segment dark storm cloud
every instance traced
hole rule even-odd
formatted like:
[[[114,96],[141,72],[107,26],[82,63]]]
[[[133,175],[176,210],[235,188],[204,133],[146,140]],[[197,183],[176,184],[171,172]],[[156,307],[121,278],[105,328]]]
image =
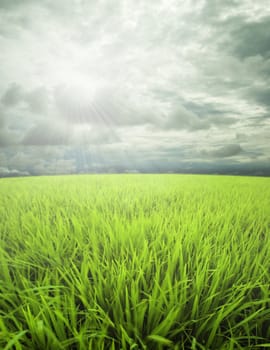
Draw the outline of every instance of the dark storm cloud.
[[[33,2],[33,0],[24,0],[23,2],[20,0],[11,0],[13,1],[7,0],[1,0],[0,3],[0,9],[10,9],[18,7],[16,6],[21,6],[26,4],[29,3]]]
[[[244,22],[235,29],[231,30],[231,35],[234,39],[233,45],[231,47],[232,52],[238,56],[243,59],[253,56],[259,55],[266,59],[270,57],[270,42],[269,38],[270,28],[270,16],[260,21],[248,22]]]
[[[270,87],[268,86],[263,86],[259,87],[254,86],[256,87],[251,87],[247,89],[246,94],[246,96],[256,102],[260,105],[270,108]]]
[[[223,116],[227,114],[232,114],[235,112],[228,106],[222,106],[217,104],[209,103],[198,103],[191,101],[183,101],[183,103],[184,107],[196,114],[202,116],[208,116],[215,117],[215,116],[221,119],[222,121]],[[232,118],[226,118],[231,121]]]
[[[225,111],[219,111],[206,106],[197,105],[192,103],[187,103],[185,107],[182,105],[177,106],[174,110],[169,113],[167,118],[160,126],[166,129],[175,129],[192,131],[209,129],[213,126],[224,126],[233,124],[238,120],[235,118],[225,116]]]
[[[15,169],[11,169],[4,167],[0,167],[0,177],[8,177],[21,176],[25,176],[30,175],[28,171],[22,171]]]
[[[197,116],[197,115],[183,107],[183,106],[180,105],[176,108],[170,113],[165,123],[164,124],[165,128],[171,129],[175,129],[194,130],[207,129],[210,127],[210,123],[205,118],[201,118]]]
[[[203,151],[201,152],[203,156],[207,156],[215,158],[220,158],[233,157],[238,155],[243,151],[240,145],[238,144],[228,144],[228,145],[220,147],[220,146],[215,149],[207,151]]]

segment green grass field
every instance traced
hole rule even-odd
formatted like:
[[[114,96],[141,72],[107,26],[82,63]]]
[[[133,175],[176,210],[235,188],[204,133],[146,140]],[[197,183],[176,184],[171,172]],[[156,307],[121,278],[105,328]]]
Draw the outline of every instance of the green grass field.
[[[0,349],[32,350],[89,349],[158,349],[270,349],[270,178],[184,175],[82,175],[78,176],[38,177],[6,179],[0,181]]]

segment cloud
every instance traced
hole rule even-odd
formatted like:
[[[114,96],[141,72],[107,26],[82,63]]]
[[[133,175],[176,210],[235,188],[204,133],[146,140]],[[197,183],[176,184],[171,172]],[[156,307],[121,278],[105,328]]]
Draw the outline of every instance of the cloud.
[[[75,173],[77,169],[76,167],[76,163],[74,159],[60,159],[53,161],[55,162],[48,161],[41,159],[42,160],[38,160],[34,165],[33,163],[32,172],[34,175],[45,174],[49,175],[52,174],[70,174]]]
[[[270,88],[267,86],[255,86],[247,89],[246,93],[247,97],[251,99],[257,103],[259,105],[267,107],[269,110],[270,108]]]
[[[1,130],[1,127],[0,130],[0,148],[12,145],[15,145],[17,142],[18,144],[18,139],[16,133],[15,133],[11,131],[4,125]]]
[[[4,107],[16,107],[19,103],[23,102],[28,107],[30,112],[38,114],[43,114],[47,111],[49,104],[49,95],[47,89],[43,86],[37,87],[31,90],[27,90],[17,83],[11,83],[8,87],[2,96],[1,101]]]
[[[0,4],[0,8],[4,9],[8,9],[12,8],[11,9],[18,6],[22,5],[22,2],[19,0],[15,0],[11,1],[7,0],[1,0]],[[34,0],[25,0],[24,3],[24,4],[32,2]]]
[[[204,106],[198,104],[190,103],[186,103],[186,108],[182,105],[175,106],[172,111],[169,112],[167,117],[161,121],[161,127],[167,129],[175,129],[193,131],[209,129],[213,126],[220,127],[230,125],[236,123],[237,119],[235,118],[229,117],[226,115],[226,111],[221,111],[213,109],[207,106],[207,104]]]
[[[250,0],[192,1],[161,0],[145,2],[108,1],[98,2],[53,0],[35,1],[3,1],[0,5],[0,43],[1,47],[0,66],[0,130],[1,166],[37,174],[48,171],[53,174],[56,163],[68,172],[110,168],[127,170],[162,169],[167,171],[178,169],[194,169],[194,164],[202,169],[234,166],[237,162],[247,164],[255,159],[259,162],[267,162],[268,147],[270,62],[268,37],[270,12],[266,1],[255,2]]]
[[[59,145],[68,144],[69,140],[72,136],[72,130],[64,125],[60,124],[51,124],[47,122],[42,122],[36,125],[27,132],[22,141],[22,145],[35,145],[39,146],[50,145]]]
[[[206,150],[204,150],[201,152],[203,156],[211,157],[216,158],[222,158],[233,157],[238,155],[243,151],[240,145],[238,144],[230,144],[225,146],[219,147],[213,150],[204,151]]]
[[[1,129],[5,126],[5,113],[1,107],[0,108],[0,131],[1,133]]]
[[[44,146],[75,145],[95,145],[110,144],[120,142],[121,140],[117,132],[106,125],[102,127],[86,127],[81,124],[73,126],[62,122],[50,120],[46,120],[38,123],[28,130],[21,143],[27,146]]]
[[[171,129],[181,129],[190,130],[195,131],[193,130],[207,129],[210,127],[210,123],[203,117],[201,118],[192,112],[188,110],[184,107],[180,105],[170,113],[169,114],[167,119],[164,124],[165,127]]]
[[[25,176],[29,175],[29,172],[25,171],[20,171],[16,169],[9,169],[5,167],[0,167],[0,177],[8,177],[21,176]]]
[[[17,105],[19,103],[23,100],[23,92],[21,86],[15,83],[12,83],[8,88],[4,94],[1,99],[1,101],[3,105],[8,107]]]
[[[238,56],[242,59],[250,57],[259,55],[265,58],[270,58],[270,47],[269,36],[268,34],[270,30],[270,16],[261,21],[248,22],[244,21],[233,30],[232,30],[231,34],[234,38],[234,40],[232,48],[232,52]]]
[[[44,87],[38,87],[33,90],[29,92],[25,95],[25,100],[28,104],[29,108],[32,113],[38,114],[42,114],[42,115],[46,114],[49,107],[49,94],[46,88]]]

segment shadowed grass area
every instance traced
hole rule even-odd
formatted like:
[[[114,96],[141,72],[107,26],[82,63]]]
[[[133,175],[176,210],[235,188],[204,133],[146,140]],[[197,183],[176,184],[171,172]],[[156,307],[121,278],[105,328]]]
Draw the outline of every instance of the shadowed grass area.
[[[270,347],[270,178],[182,175],[84,175],[71,176],[0,179],[0,349],[43,349],[51,350],[66,349],[179,349],[261,349]]]

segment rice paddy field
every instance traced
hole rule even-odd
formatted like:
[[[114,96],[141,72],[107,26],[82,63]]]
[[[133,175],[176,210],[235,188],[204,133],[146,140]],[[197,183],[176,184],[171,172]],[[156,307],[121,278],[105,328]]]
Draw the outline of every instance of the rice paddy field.
[[[115,349],[151,349],[155,350],[166,349],[265,349],[270,347],[270,178],[188,175],[76,175],[67,176],[0,179],[0,349],[8,350]]]

